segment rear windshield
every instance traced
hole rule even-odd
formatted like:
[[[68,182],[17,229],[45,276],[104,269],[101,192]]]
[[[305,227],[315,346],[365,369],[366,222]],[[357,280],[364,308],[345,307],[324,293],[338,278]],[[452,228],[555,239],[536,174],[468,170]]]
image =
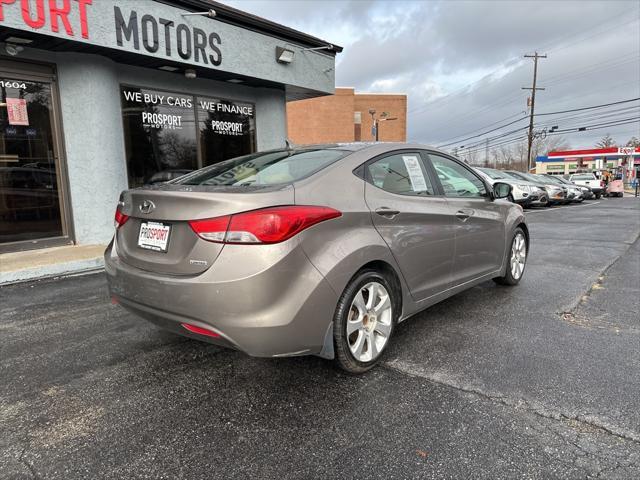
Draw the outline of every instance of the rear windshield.
[[[240,186],[273,185],[291,183],[311,175],[351,153],[349,151],[330,149],[311,149],[307,150],[285,150],[257,153],[225,161],[199,170],[169,183],[183,185]]]
[[[570,178],[573,180],[594,180],[594,178],[595,178],[593,174],[590,174],[586,175],[575,175]]]

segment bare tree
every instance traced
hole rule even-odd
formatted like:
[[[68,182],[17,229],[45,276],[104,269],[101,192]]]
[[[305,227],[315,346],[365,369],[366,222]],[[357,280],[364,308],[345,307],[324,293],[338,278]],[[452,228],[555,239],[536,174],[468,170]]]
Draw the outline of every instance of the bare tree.
[[[606,148],[614,146],[616,146],[616,144],[615,140],[611,137],[609,133],[608,133],[598,142],[597,142],[596,146],[600,148]]]
[[[640,147],[640,141],[637,137],[633,136],[626,144],[627,147]]]

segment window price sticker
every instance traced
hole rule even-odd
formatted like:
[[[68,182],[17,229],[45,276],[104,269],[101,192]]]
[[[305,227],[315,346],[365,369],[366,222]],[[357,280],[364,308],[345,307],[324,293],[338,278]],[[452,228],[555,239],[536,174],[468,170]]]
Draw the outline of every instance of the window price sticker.
[[[25,99],[7,98],[6,100],[6,104],[8,112],[8,119],[10,125],[15,125],[28,126],[29,124],[26,100]]]
[[[419,163],[418,157],[414,156],[402,156],[412,186],[413,192],[422,192],[427,191],[426,181]]]

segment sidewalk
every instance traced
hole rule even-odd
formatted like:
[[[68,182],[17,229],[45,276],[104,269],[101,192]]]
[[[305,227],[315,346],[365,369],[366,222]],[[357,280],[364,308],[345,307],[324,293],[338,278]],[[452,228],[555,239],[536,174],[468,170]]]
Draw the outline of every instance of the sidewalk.
[[[0,254],[0,285],[14,283],[39,278],[43,278],[100,269],[104,266],[103,253],[106,247],[105,245],[83,245],[81,246],[67,246],[19,252]]]

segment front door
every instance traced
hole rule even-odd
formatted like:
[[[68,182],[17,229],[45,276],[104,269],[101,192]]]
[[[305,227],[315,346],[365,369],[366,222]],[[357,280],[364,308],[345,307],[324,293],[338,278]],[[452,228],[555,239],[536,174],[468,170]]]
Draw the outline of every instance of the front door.
[[[454,253],[454,227],[445,198],[435,196],[433,182],[425,169],[419,152],[396,152],[369,162],[366,166],[365,198],[372,215],[374,225],[389,247],[415,300],[423,300],[444,290],[449,286]]]
[[[0,251],[17,250],[38,246],[43,241],[57,239],[62,243],[69,243],[63,208],[61,168],[57,142],[53,76],[51,70],[47,75],[46,70],[20,72],[17,62],[0,61]],[[26,71],[35,67],[25,66]]]
[[[457,286],[498,270],[502,264],[505,248],[505,218],[509,205],[503,201],[492,201],[486,186],[479,176],[457,161],[439,154],[429,153],[429,159],[445,195],[455,227],[456,250],[452,278],[452,286]]]

